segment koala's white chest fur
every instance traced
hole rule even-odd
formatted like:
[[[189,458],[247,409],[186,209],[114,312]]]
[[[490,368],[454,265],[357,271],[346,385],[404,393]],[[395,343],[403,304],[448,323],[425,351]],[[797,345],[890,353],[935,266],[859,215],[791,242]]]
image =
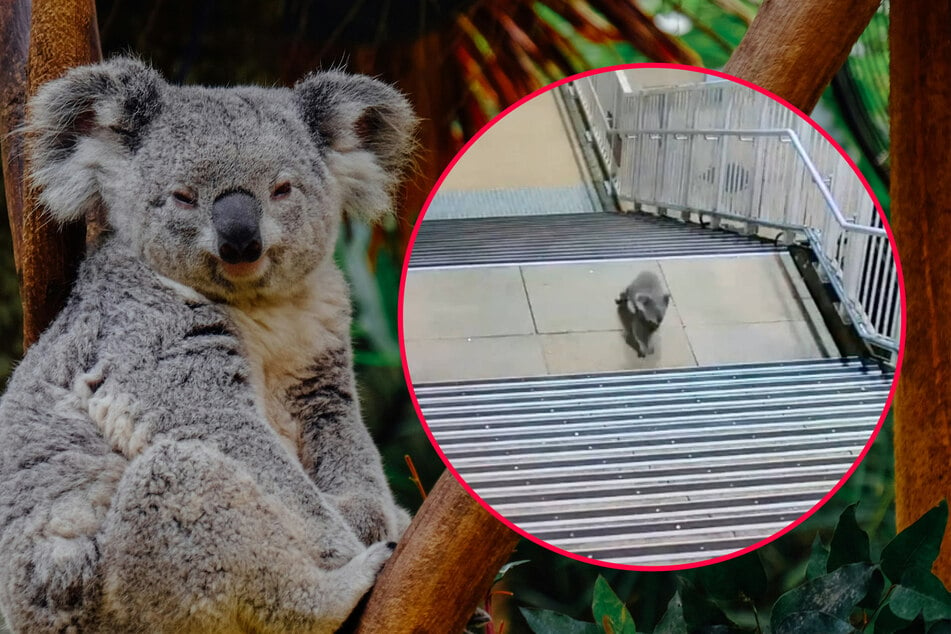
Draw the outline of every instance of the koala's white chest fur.
[[[253,385],[259,402],[268,421],[290,453],[300,459],[301,433],[300,423],[289,413],[284,398],[287,388],[298,382],[310,369],[322,352],[348,345],[350,317],[349,293],[344,278],[332,263],[325,263],[311,274],[299,293],[280,302],[229,307],[229,311],[243,342],[251,368]]]

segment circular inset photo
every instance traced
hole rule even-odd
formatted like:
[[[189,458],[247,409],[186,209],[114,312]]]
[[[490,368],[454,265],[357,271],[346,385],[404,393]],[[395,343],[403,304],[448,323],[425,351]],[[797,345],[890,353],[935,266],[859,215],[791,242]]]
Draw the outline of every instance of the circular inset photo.
[[[492,513],[532,540],[572,557],[614,567],[689,567],[741,554],[793,528],[832,495],[863,457],[883,420],[900,362],[903,299],[899,262],[880,208],[852,162],[812,120],[760,90],[724,75],[680,66],[646,65],[613,68],[572,78],[526,98],[487,126],[457,157],[429,199],[405,265],[400,310],[404,364],[424,425],[449,468]]]

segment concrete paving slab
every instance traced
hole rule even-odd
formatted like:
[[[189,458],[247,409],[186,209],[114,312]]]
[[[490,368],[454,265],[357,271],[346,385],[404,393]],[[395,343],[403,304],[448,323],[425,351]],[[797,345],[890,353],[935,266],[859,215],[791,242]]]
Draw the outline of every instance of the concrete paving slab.
[[[410,271],[407,277],[404,295],[404,331],[406,339],[430,339],[503,335],[533,334],[535,330],[520,273],[517,267],[495,267],[474,269]]]
[[[566,374],[571,373],[646,369],[697,366],[697,363],[683,328],[679,320],[665,320],[654,339],[655,354],[640,359],[632,348],[625,343],[621,331],[589,332],[578,332],[540,335],[546,366],[549,374]]]
[[[663,274],[656,261],[640,261],[636,262],[618,262],[527,266],[522,267],[522,273],[538,332],[542,334],[593,331],[620,330],[621,326],[617,315],[615,300],[619,295],[641,271],[652,271],[659,276]]]
[[[415,340],[405,339],[406,355],[413,383],[544,375],[547,371],[541,341],[537,336],[513,336]]]
[[[404,301],[404,327],[408,359],[416,381],[523,376],[820,358],[838,354],[813,306],[782,255],[567,264],[410,271]],[[664,276],[673,299],[655,341],[655,354],[642,359],[625,343],[613,300],[641,270],[652,270]]]
[[[802,320],[753,323],[708,324],[687,324],[685,330],[699,366],[729,363],[760,362],[796,360],[830,357],[830,352],[819,343],[809,322]]]
[[[767,255],[709,259],[705,260],[665,260],[660,265],[669,288],[685,325],[770,322],[802,320],[806,317],[796,290],[776,254]]]

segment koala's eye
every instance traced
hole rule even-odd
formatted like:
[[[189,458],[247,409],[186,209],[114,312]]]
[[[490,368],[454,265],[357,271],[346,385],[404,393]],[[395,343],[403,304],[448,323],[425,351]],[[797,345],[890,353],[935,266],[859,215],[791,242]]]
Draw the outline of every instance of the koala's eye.
[[[292,190],[292,186],[290,182],[285,181],[285,182],[280,183],[272,190],[271,197],[274,200],[278,200],[283,199],[289,196]]]
[[[185,190],[177,190],[172,193],[173,200],[180,206],[187,208],[194,208],[197,204],[197,197],[190,192]]]

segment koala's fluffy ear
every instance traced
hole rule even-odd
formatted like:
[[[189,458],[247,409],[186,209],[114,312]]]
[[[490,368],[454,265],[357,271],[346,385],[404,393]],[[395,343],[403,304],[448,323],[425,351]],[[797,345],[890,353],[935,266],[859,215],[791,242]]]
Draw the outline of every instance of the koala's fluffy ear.
[[[141,142],[142,134],[161,109],[160,91],[164,82],[155,71],[135,59],[116,58],[107,62],[71,69],[64,76],[43,85],[28,103],[26,129],[29,158],[29,175],[32,185],[41,188],[40,201],[52,216],[61,222],[82,217],[98,200],[98,171],[136,151]]]
[[[300,115],[310,130],[316,144],[327,151],[331,169],[344,188],[346,211],[367,219],[374,219],[390,211],[393,192],[399,182],[402,170],[410,160],[414,145],[414,134],[417,122],[408,100],[393,87],[369,77],[338,72],[319,72],[308,76],[295,86],[294,91]]]

